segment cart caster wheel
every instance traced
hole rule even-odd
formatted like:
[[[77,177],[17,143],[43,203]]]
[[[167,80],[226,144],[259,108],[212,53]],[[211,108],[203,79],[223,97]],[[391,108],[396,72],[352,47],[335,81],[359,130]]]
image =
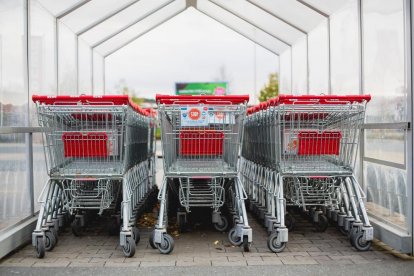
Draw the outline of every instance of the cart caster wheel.
[[[54,233],[49,230],[45,231],[45,236],[44,247],[46,251],[52,251],[55,246],[57,242],[56,238],[54,234]]]
[[[351,228],[351,229],[348,235],[349,235],[349,240],[351,245],[355,247],[355,243],[354,243],[356,239],[356,237],[358,234],[358,228],[356,227],[355,227]]]
[[[133,257],[135,253],[136,246],[133,237],[129,236],[130,237],[126,237],[126,243],[123,247],[122,245],[123,252],[126,258],[127,257]]]
[[[363,238],[363,232],[361,231],[351,236],[354,242],[352,242],[354,247],[359,251],[367,251],[371,248],[372,242],[373,241],[364,241]]]
[[[155,235],[154,231],[152,231],[149,236],[149,243],[151,247],[151,248],[156,249],[157,249],[157,247],[155,243],[154,242],[154,233]]]
[[[45,241],[42,236],[40,236],[36,238],[36,247],[35,245],[36,253],[36,257],[39,258],[43,258],[45,255]]]
[[[273,252],[275,253],[279,253],[283,251],[285,248],[287,243],[285,242],[278,242],[277,240],[278,234],[277,232],[273,232],[268,238],[267,244],[269,249]]]
[[[55,236],[56,244],[58,241],[58,228],[52,227],[49,228],[49,229],[53,234]]]
[[[161,243],[156,245],[158,245],[158,250],[163,254],[168,254],[172,252],[174,248],[174,241],[172,237],[169,234],[165,233],[163,235],[163,239]]]
[[[241,238],[236,236],[236,228],[233,228],[229,231],[228,236],[229,242],[234,246],[240,246],[243,242],[243,240]]]
[[[222,223],[221,224],[215,223],[214,226],[215,229],[220,232],[225,232],[227,229],[229,225],[227,218],[225,216],[221,216]]]
[[[134,239],[136,246],[139,243],[140,239],[140,233],[138,228],[137,227],[133,227],[132,230],[133,239]]]
[[[72,233],[76,236],[80,237],[82,233],[82,229],[80,219],[77,219],[75,218],[72,223],[71,226]]]
[[[315,223],[316,231],[319,232],[325,232],[329,225],[329,223],[327,217],[324,215],[320,214],[318,217],[318,222]]]
[[[243,239],[243,248],[244,252],[250,252],[251,243],[249,242],[248,241],[248,236],[244,236]]]
[[[285,216],[285,226],[287,227],[289,232],[290,232],[294,231],[296,224],[296,219],[289,213],[288,212]]]

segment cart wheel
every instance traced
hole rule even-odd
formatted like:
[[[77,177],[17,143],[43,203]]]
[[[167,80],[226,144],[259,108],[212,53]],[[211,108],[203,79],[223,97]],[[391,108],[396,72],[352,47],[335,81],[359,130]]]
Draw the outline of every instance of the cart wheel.
[[[354,246],[356,245],[354,243],[356,239],[356,235],[357,236],[359,231],[357,230],[360,230],[356,227],[352,227],[349,233],[349,240],[351,245]]]
[[[126,237],[126,243],[123,247],[122,245],[123,252],[126,257],[132,257],[134,256],[136,247],[134,239],[130,236]]]
[[[285,218],[285,225],[288,229],[289,232],[294,231],[296,224],[296,220],[290,213],[286,213]]]
[[[315,223],[316,231],[319,232],[325,232],[329,225],[329,224],[328,220],[326,216],[322,214],[321,213],[318,217],[318,222]]]
[[[45,255],[45,241],[43,237],[41,236],[37,237],[36,238],[36,244],[35,248],[36,250],[36,254],[37,258],[43,258]]]
[[[53,234],[55,238],[56,242],[57,245],[58,241],[58,229],[54,227],[52,227],[48,230],[52,230],[51,231]]]
[[[372,241],[364,241],[363,238],[363,233],[364,232],[360,231],[355,235],[351,236],[353,239],[353,244],[355,248],[359,251],[368,251],[370,248],[372,244]]]
[[[135,242],[136,246],[139,243],[140,239],[140,233],[138,228],[136,227],[132,227],[132,232],[133,238]]]
[[[157,247],[155,243],[154,242],[154,233],[155,235],[154,231],[152,231],[149,236],[149,242],[150,246],[154,249],[157,249]]]
[[[287,243],[285,242],[278,242],[277,240],[278,234],[277,232],[273,232],[268,238],[267,244],[269,249],[273,252],[275,253],[279,253],[283,251],[285,248]]]
[[[248,236],[244,235],[246,236],[243,236],[243,248],[244,252],[250,252],[251,243],[249,242],[248,241]]]
[[[71,225],[72,233],[76,236],[81,236],[82,230],[80,219],[76,218],[75,218],[72,223]]]
[[[47,230],[46,232],[45,230],[45,236],[44,247],[46,251],[52,251],[55,246],[57,242],[55,237],[52,231]]]
[[[229,225],[227,218],[225,216],[221,216],[222,223],[221,224],[217,223],[214,224],[214,228],[218,231],[221,232],[225,232],[227,229]]]
[[[236,236],[236,228],[233,228],[229,231],[228,236],[229,242],[234,246],[240,246],[243,242],[243,240],[241,238]]]
[[[165,233],[163,235],[163,239],[161,243],[159,244],[157,244],[159,249],[160,253],[164,254],[168,254],[172,252],[174,248],[174,241],[172,237],[169,234]]]

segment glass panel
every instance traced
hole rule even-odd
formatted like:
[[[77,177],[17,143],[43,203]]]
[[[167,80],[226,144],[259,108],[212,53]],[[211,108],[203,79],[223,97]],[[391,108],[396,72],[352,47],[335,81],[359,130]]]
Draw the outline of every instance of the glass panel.
[[[25,85],[25,61],[23,57],[27,55],[25,52],[24,37],[23,1],[12,1],[0,0],[0,90],[0,126],[26,126],[27,105],[28,101],[27,92]]]
[[[291,64],[291,49],[284,51],[280,56],[280,94],[291,94],[291,83],[292,85],[291,78],[292,69]]]
[[[266,12],[259,8],[258,8],[244,0],[234,0],[230,1],[226,0],[209,0],[214,3],[215,3],[245,20],[249,21],[259,28],[284,41],[291,45],[300,39],[304,34],[296,29],[287,24]]]
[[[279,40],[260,30],[256,28],[252,25],[212,3],[208,1],[202,0],[197,1],[197,9],[203,13],[211,17],[227,27],[256,42],[262,46],[277,54],[281,53],[287,49],[289,49],[289,46]]]
[[[84,39],[79,39],[78,49],[79,57],[79,93],[82,94],[92,94],[92,70],[91,66],[92,58],[92,51],[90,47],[82,40]]]
[[[58,49],[59,58],[58,62],[59,68],[59,94],[68,95],[77,95],[77,86],[76,51],[76,35],[67,27],[63,24],[59,22],[59,51]]]
[[[254,43],[252,43],[254,48],[253,57],[255,61],[254,71],[254,97],[250,97],[249,104],[255,105],[259,103],[258,96],[260,94],[260,90],[264,88],[269,82],[269,74],[276,73],[280,71],[279,67],[278,56],[270,52]],[[238,92],[245,94],[248,88],[244,88],[240,87]],[[248,64],[245,68],[249,68]],[[280,83],[280,77],[278,82]],[[238,54],[241,55],[241,53]],[[280,84],[279,88],[280,90]]]
[[[328,51],[329,53],[328,44],[328,34],[327,21],[325,21],[316,28],[316,29],[309,33],[308,37],[309,57],[309,94],[322,94],[320,93],[328,94],[329,78],[329,70],[328,68],[329,64]]]
[[[307,47],[306,43],[306,39],[301,39],[301,41],[292,46],[292,72],[293,84],[292,92],[294,95],[298,95],[307,94],[307,71],[306,54],[307,56],[306,47]]]
[[[29,100],[30,116],[30,122],[32,126],[38,126],[38,122],[35,105],[30,98],[33,94],[42,95],[57,95],[56,70],[56,60],[55,41],[56,21],[54,17],[48,12],[36,1],[30,1],[30,55],[30,96]],[[38,203],[38,197],[48,178],[41,137],[40,132],[33,134],[33,164],[34,208],[36,213],[40,208],[40,203]]]
[[[103,57],[99,54],[94,52],[93,55],[93,85],[94,83],[93,90],[93,94],[96,95],[103,95],[105,94],[104,89],[104,61]]]
[[[114,13],[118,10],[136,1],[137,0],[92,0],[81,7],[72,12],[61,19],[73,32],[78,33],[84,29],[92,25],[102,19]]]
[[[49,0],[37,0],[42,6],[48,10],[55,16],[56,16],[69,9],[77,4],[82,2],[86,0],[67,0],[63,1]],[[34,0],[30,1],[33,2],[33,1]]]
[[[319,24],[326,18],[314,11],[308,8],[299,2],[295,0],[271,0],[273,1],[265,0],[249,0],[249,2],[253,3],[264,9],[265,9],[280,18],[298,27],[306,32],[309,32],[319,25]]]
[[[131,42],[137,38],[143,35],[160,24],[171,18],[177,14],[185,9],[185,0],[179,0],[168,5],[164,8],[156,12],[145,18],[139,22],[133,25],[129,28],[116,35],[116,36],[97,47],[95,49],[104,56],[108,55],[110,53],[118,48]]]
[[[30,96],[29,100],[30,114],[30,123],[34,126],[38,126],[36,114],[35,106],[31,99],[32,94],[43,95],[56,95],[57,91],[56,82],[56,67],[55,34],[55,18],[49,13],[36,1],[30,1],[31,4],[30,9],[30,66]]]
[[[261,47],[256,46],[249,40],[193,8],[189,8],[163,25],[159,27],[105,59],[106,77],[106,84],[105,91],[109,94],[120,94],[127,90],[130,94],[134,94],[138,97],[153,100],[156,93],[164,93],[171,94],[175,93],[174,83],[178,81],[192,82],[227,81],[230,94],[243,94],[250,93],[253,104],[257,96],[255,92],[260,89],[268,82],[269,74],[278,70],[278,60],[276,55]]]
[[[405,163],[405,131],[401,130],[371,130],[367,129],[365,132],[365,156],[382,160],[403,164]]]
[[[384,222],[407,231],[406,219],[407,213],[407,205],[409,200],[407,186],[407,178],[406,171],[376,164],[368,162],[364,162],[364,171],[365,187],[367,198],[366,206],[370,216],[378,218]]]
[[[368,104],[367,113],[367,122],[395,122],[407,120],[407,91],[405,86],[404,59],[404,25],[403,0],[387,1],[389,0],[363,0],[363,7],[364,45],[364,91],[372,94],[372,101]]]
[[[16,223],[30,215],[30,195],[26,180],[26,163],[25,140],[25,134],[12,134],[10,135],[0,135],[0,219],[0,231],[11,225]]]
[[[142,19],[150,14],[154,12],[159,8],[168,3],[172,0],[141,0],[126,9],[111,17],[102,23],[93,28],[81,36],[85,41],[91,45],[94,45],[102,41],[103,39],[108,38],[116,34],[118,31],[127,26],[129,26]]]
[[[344,8],[332,15],[330,20],[331,36],[331,88],[333,94],[359,94],[359,69],[358,24],[358,0],[349,0],[344,6]]]
[[[328,0],[303,0],[303,1],[329,15],[333,14],[335,12],[341,8],[348,0],[334,0],[336,1]]]

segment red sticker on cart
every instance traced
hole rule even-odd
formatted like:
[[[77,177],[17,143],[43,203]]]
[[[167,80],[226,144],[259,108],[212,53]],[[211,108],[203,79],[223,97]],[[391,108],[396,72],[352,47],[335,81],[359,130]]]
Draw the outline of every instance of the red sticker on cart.
[[[199,119],[201,114],[200,110],[196,108],[193,108],[189,110],[188,115],[191,120],[197,120]]]

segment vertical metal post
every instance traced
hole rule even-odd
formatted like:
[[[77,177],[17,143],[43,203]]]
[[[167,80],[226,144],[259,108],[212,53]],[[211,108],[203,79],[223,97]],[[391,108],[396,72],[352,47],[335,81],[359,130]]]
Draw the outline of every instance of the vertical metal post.
[[[256,45],[257,44],[253,43],[253,74],[254,88],[254,92],[256,96],[257,94],[257,63],[256,65],[257,61]]]
[[[55,55],[56,75],[56,94],[59,95],[59,90],[60,92],[59,85],[59,23],[59,19],[56,18],[55,23]]]
[[[30,126],[30,106],[29,102],[30,98],[30,0],[25,0],[24,3],[24,47],[24,56],[23,60],[24,66],[24,80],[25,90],[27,94],[27,100],[26,113],[25,124],[27,127]],[[25,136],[26,167],[26,183],[29,189],[30,205],[30,215],[33,216],[34,214],[34,203],[33,164],[32,133],[26,133]]]
[[[93,48],[90,48],[91,52],[91,57],[90,61],[91,65],[91,93],[94,94],[95,94],[94,83],[94,55]]]
[[[364,92],[364,56],[364,45],[363,36],[364,38],[363,29],[363,17],[362,0],[357,0],[357,8],[358,28],[358,50],[359,80],[359,86],[358,91],[361,96]]]
[[[103,75],[103,95],[107,94],[106,93],[106,67],[105,65],[106,61],[106,57],[102,57],[103,59],[103,71],[102,69],[103,73],[102,71]]]
[[[329,15],[327,18],[327,25],[328,47],[328,92],[329,96],[332,92],[331,89],[332,89],[331,70],[331,64],[332,66],[331,59],[331,26],[330,28],[331,22],[331,18]]]
[[[309,54],[309,36],[307,32],[306,34],[306,58],[307,76],[307,92],[308,96],[310,92],[310,71]]]
[[[291,71],[290,69],[291,73],[290,71],[291,77],[290,75],[291,79],[290,81],[291,83],[291,92],[292,96],[294,94],[293,91],[293,46],[290,47],[290,51],[291,57],[290,55],[291,65]]]
[[[278,94],[282,94],[280,93],[281,91],[280,92],[281,88],[281,61],[280,61],[281,59],[281,55],[276,56],[278,57],[278,75],[279,89]]]
[[[414,60],[413,62],[414,55],[413,50],[414,40],[413,29],[414,31],[413,21],[414,7],[412,4],[412,0],[404,0],[404,10],[405,34],[405,60],[406,85],[407,105],[407,119],[410,123],[410,127],[407,131],[406,139],[407,149],[406,153],[407,175],[407,192],[409,196],[406,207],[407,209],[406,224],[411,237],[411,255],[414,255],[414,239],[413,235],[414,223],[413,211],[414,206],[413,202],[414,198],[413,185],[414,174],[413,169],[413,162],[414,150],[413,141],[414,137],[412,128],[413,118],[414,120],[413,111],[414,103],[413,86],[414,72],[413,68]]]
[[[79,81],[80,77],[79,70],[79,37],[80,36],[76,35],[75,49],[76,53],[75,51],[76,58],[75,60],[76,66],[76,94],[79,95]]]
[[[363,40],[364,36],[363,31],[363,13],[362,0],[358,0],[357,3],[358,37],[358,73],[359,79],[358,92],[361,96],[364,92],[364,47]],[[363,188],[365,193],[367,192],[367,188],[364,182],[364,167],[365,145],[365,130],[361,128],[360,137],[360,148],[359,155],[360,169],[358,178]]]

